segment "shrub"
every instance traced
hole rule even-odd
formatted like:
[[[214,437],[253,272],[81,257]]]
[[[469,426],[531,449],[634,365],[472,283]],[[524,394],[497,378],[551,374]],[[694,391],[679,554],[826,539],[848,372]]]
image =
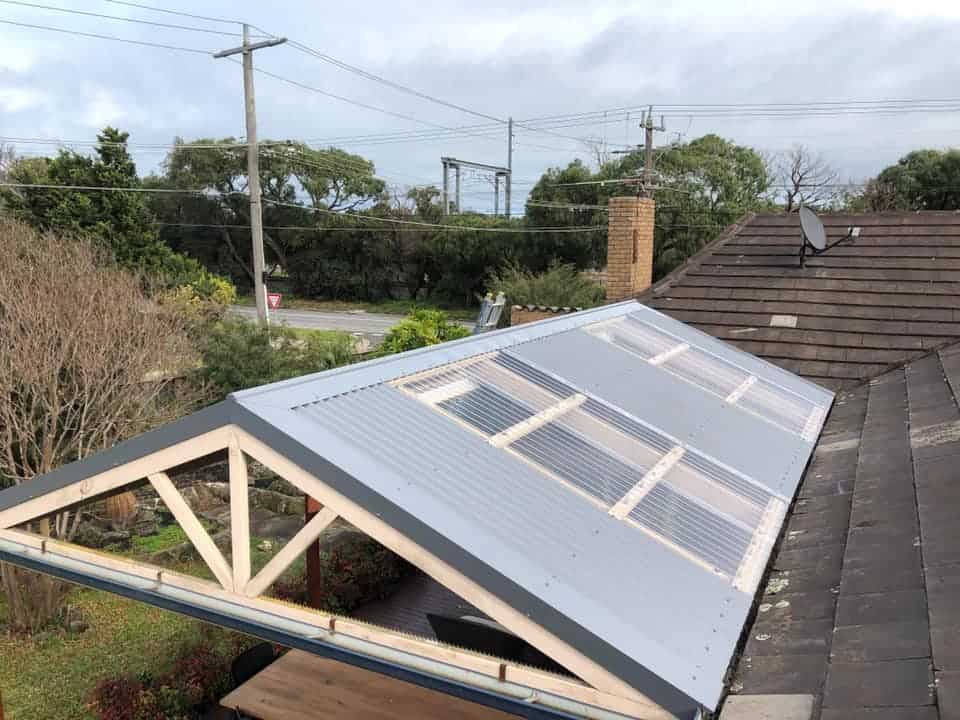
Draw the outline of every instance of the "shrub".
[[[236,635],[233,642],[225,647],[217,641],[216,631],[204,629],[199,640],[186,643],[176,652],[170,672],[158,677],[147,675],[136,677],[129,675],[102,680],[91,693],[87,707],[98,720],[190,720],[201,717],[201,710],[217,703],[233,686],[231,667],[232,660],[250,645],[251,639]]]
[[[414,310],[388,333],[379,351],[380,355],[388,355],[464,337],[470,334],[469,330],[459,324],[450,322],[446,314],[441,310]]]
[[[157,296],[160,304],[170,306],[187,319],[201,332],[206,332],[210,323],[222,320],[227,310],[237,300],[236,288],[228,281],[205,271],[190,283],[163,291]]]
[[[488,290],[493,293],[503,292],[507,298],[508,305],[538,305],[568,307],[594,307],[604,300],[604,289],[597,283],[581,275],[575,266],[556,263],[543,273],[534,274],[512,263],[505,266],[497,273],[491,274],[487,279]]]
[[[167,686],[151,687],[148,680],[131,676],[123,677],[103,680],[93,690],[88,707],[98,720],[185,720],[189,718],[190,708],[189,702],[183,694]]]
[[[355,533],[339,542],[331,551],[321,553],[318,576],[321,593],[317,603],[321,609],[340,614],[347,613],[369,602],[388,597],[411,568],[407,562],[371,538]],[[309,604],[306,574],[302,573],[278,580],[271,588],[271,597],[299,604]]]
[[[210,640],[204,639],[198,643],[184,645],[163,685],[172,690],[171,697],[182,695],[187,701],[188,707],[214,703],[230,690],[231,680],[229,659],[215,649]]]
[[[349,335],[342,333],[300,333],[286,326],[273,326],[265,328],[256,323],[240,319],[226,319],[209,329],[202,350],[205,376],[225,394],[239,390],[321,371],[347,364],[353,360],[354,341]]]
[[[371,538],[359,537],[337,547],[321,559],[319,579],[323,594],[319,604],[324,608],[334,613],[346,613],[367,602],[388,597],[410,568],[404,560]]]

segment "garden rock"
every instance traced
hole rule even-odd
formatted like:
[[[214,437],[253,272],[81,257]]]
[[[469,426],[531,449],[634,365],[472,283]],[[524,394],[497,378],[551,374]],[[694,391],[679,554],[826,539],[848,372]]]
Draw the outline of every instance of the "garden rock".
[[[207,511],[222,504],[223,500],[218,495],[210,486],[215,483],[198,483],[182,489],[181,493],[189,506],[194,512]]]
[[[124,548],[129,547],[131,538],[131,533],[123,530],[114,530],[102,534],[100,547],[117,546]]]
[[[329,554],[341,549],[354,547],[358,543],[366,541],[366,534],[346,522],[338,520],[324,531],[319,538],[319,542],[320,552]]]
[[[79,526],[73,541],[79,545],[90,548],[98,549],[104,546],[103,538],[104,534],[104,530],[96,525],[94,522],[84,521]]]
[[[160,524],[160,518],[157,512],[147,509],[141,509],[136,516],[130,530],[133,536],[141,537],[153,535],[159,532]]]
[[[276,479],[272,480],[266,488],[267,490],[284,495],[292,497],[296,497],[303,499],[303,492],[287,481],[285,479],[277,477]]]
[[[296,515],[302,518],[305,512],[305,500],[302,494],[298,497],[294,497],[270,490],[264,490],[256,488],[250,488],[250,507],[255,508],[265,508],[275,513],[287,515]]]
[[[251,534],[263,538],[277,539],[286,541],[293,537],[304,525],[303,516],[287,515],[280,515],[264,508],[256,508],[251,511]]]

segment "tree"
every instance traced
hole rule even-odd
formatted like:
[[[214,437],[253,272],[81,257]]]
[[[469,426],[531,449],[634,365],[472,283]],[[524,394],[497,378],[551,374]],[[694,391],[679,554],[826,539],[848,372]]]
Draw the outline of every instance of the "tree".
[[[135,165],[127,149],[128,133],[108,127],[98,134],[94,158],[62,149],[55,158],[17,158],[8,164],[7,174],[10,181],[30,185],[48,185],[103,189],[13,188],[0,190],[0,201],[7,214],[43,230],[53,230],[66,236],[89,238],[106,248],[120,266],[142,274],[145,281],[161,287],[202,286],[209,284],[210,276],[196,261],[174,252],[161,241],[157,231],[156,218],[148,206]]]
[[[960,210],[960,150],[954,149],[943,150],[926,149],[910,152],[895,164],[886,168],[874,179],[867,184],[864,194],[864,203],[867,209],[874,211],[899,210]]]
[[[771,183],[764,158],[752,148],[737,145],[716,135],[707,135],[686,143],[675,143],[655,150],[657,218],[654,253],[654,279],[661,277],[695,253],[721,229],[748,211],[769,207],[765,198]],[[577,160],[563,169],[549,169],[533,189],[528,207],[528,214],[532,222],[562,224],[565,217],[569,225],[606,225],[606,214],[594,206],[605,206],[610,197],[637,191],[637,186],[618,182],[624,178],[637,178],[643,173],[644,159],[642,149],[604,165],[595,173]],[[604,232],[591,248],[595,264],[605,262],[606,237]],[[572,207],[546,207],[550,202]]]
[[[189,144],[178,138],[166,160],[163,176],[148,178],[147,185],[205,190],[204,196],[157,196],[150,200],[161,221],[173,224],[164,230],[163,237],[171,246],[201,259],[207,267],[230,275],[238,283],[253,286],[253,268],[249,224],[246,146],[231,138],[216,140],[203,138]],[[328,213],[356,210],[379,203],[386,193],[383,181],[375,177],[373,163],[335,148],[315,149],[301,143],[267,141],[260,143],[260,179],[263,196],[264,241],[267,266],[290,271],[298,253],[310,253],[322,245],[323,234],[313,230],[271,230],[279,226],[322,228],[337,223]],[[212,226],[191,228],[174,227],[184,223]]]
[[[180,416],[200,400],[203,393],[193,384],[177,379],[197,365],[183,317],[156,304],[143,294],[139,278],[115,265],[103,247],[86,238],[69,238],[8,219],[0,220],[0,338],[0,485],[20,485],[67,463],[76,461],[154,426]],[[2,575],[13,629],[34,631],[50,620],[62,596],[62,586],[46,578],[4,567]],[[74,536],[80,515],[66,511],[34,524],[43,535],[68,540]]]
[[[118,262],[126,267],[138,267],[154,264],[162,253],[153,219],[141,193],[120,191],[108,192],[26,188],[5,191],[8,213],[42,229],[97,238],[109,248]],[[9,170],[10,181],[20,183],[112,188],[139,188],[140,183],[135,166],[126,146],[128,134],[107,126],[97,137],[96,157],[90,157],[68,150],[61,150],[55,158],[24,159],[12,164]]]
[[[775,171],[779,187],[783,194],[785,212],[796,212],[802,205],[817,209],[834,204],[838,196],[837,180],[839,176],[822,155],[815,155],[808,148],[801,144],[797,144],[778,158]]]

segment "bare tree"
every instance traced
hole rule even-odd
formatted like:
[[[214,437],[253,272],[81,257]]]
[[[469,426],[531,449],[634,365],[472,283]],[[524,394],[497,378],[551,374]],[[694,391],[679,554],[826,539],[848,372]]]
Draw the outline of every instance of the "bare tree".
[[[189,337],[187,320],[171,308],[156,304],[144,295],[138,278],[115,267],[108,257],[87,241],[46,234],[7,218],[0,223],[0,339],[0,482],[0,486],[25,483],[60,466],[111,446],[123,439],[178,416],[196,404],[200,391],[192,384],[176,379],[197,360]],[[62,584],[47,578],[4,566],[2,586],[8,600],[12,628],[32,632],[47,623],[57,611],[64,592]],[[32,524],[44,536],[70,540],[76,532],[81,512],[64,511]]]
[[[837,184],[838,174],[828,163],[822,155],[813,153],[805,146],[798,144],[781,155],[776,165],[776,172],[784,200],[784,209],[788,212],[796,212],[800,206],[820,207],[832,205],[838,190]]]

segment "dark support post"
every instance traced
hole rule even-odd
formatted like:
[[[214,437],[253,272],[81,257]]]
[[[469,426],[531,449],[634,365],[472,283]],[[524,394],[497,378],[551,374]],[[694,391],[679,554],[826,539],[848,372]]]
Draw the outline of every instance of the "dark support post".
[[[307,547],[306,556],[307,601],[309,606],[321,610],[321,592],[322,594],[319,543],[319,539]],[[305,523],[310,521],[323,507],[321,503],[310,496],[306,496],[305,517]],[[1,715],[0,720],[3,720]]]

